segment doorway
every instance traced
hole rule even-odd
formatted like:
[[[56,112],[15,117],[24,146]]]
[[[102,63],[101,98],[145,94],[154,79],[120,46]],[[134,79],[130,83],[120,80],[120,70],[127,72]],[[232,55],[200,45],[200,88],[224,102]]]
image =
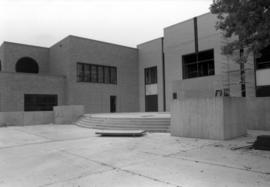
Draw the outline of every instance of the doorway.
[[[157,112],[158,110],[158,95],[146,95],[145,100],[145,111],[148,112]]]
[[[116,112],[116,96],[110,96],[110,112],[112,113]]]

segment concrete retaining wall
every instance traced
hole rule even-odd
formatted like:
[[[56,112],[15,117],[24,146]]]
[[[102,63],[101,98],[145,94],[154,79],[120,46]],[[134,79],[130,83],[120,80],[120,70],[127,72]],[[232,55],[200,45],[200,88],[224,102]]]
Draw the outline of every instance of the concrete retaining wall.
[[[259,130],[270,130],[270,97],[254,98],[256,97],[252,98],[248,98],[247,101],[246,114],[245,116],[247,120],[246,121],[247,127],[248,129]]]
[[[84,106],[80,105],[71,105],[69,106],[58,106],[54,107],[54,123],[57,124],[69,124],[75,122],[78,118],[84,114]]]
[[[15,126],[21,125],[25,125],[44,124],[53,123],[53,119],[54,115],[53,116],[53,111],[40,111],[36,112],[0,112],[0,126],[4,126],[17,125]]]
[[[80,116],[84,114],[84,106],[78,105],[74,105],[76,106],[70,105],[72,106],[60,106],[54,107],[54,111],[44,111],[26,112],[22,111],[14,112],[0,112],[0,127],[3,126],[8,126],[15,125],[13,126],[26,125],[48,124],[50,123],[65,124],[69,124],[76,121]]]
[[[241,98],[223,97],[213,97],[211,98],[189,98],[181,100],[174,100],[171,105],[171,110],[172,116],[171,123],[171,127],[170,131],[173,136],[179,136],[197,138],[217,139],[220,140],[229,139],[243,135],[246,133],[245,118],[245,111],[242,109],[245,108],[245,99]]]

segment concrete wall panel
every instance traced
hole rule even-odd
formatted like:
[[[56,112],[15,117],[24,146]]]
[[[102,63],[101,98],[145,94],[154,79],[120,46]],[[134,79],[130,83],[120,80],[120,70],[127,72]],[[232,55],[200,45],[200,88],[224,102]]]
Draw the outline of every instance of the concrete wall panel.
[[[84,106],[80,105],[71,105],[67,106],[60,106],[54,107],[54,123],[57,124],[69,124],[74,122],[78,120],[78,118],[84,114]]]
[[[15,111],[24,111],[24,94],[56,94],[58,97],[58,105],[63,105],[63,98],[64,92],[65,78],[61,76],[45,76],[33,74],[23,73],[12,73],[0,72],[0,92],[1,98],[0,102],[1,106],[0,108],[2,112]]]
[[[150,67],[157,66],[157,85],[158,105],[158,111],[163,111],[163,85],[162,54],[162,40],[163,39],[159,38],[154,40],[138,45],[139,55],[139,95],[140,111],[144,112],[145,110],[145,82],[144,69]]]
[[[246,110],[245,117],[248,129],[259,130],[270,130],[270,97],[257,98],[255,97],[251,97],[247,99]]]
[[[84,105],[86,113],[110,112],[110,96],[114,94],[117,98],[117,112],[135,112],[139,110],[138,94],[138,53],[137,49],[122,46],[73,36],[70,36],[70,61],[68,66],[67,81],[67,88],[68,92],[67,99],[67,104],[74,105]],[[76,64],[79,62],[112,66],[117,67],[117,85],[109,84],[104,84],[81,82],[77,82],[77,73]]]
[[[24,125],[29,125],[46,124],[53,123],[53,112],[51,111],[41,111],[37,112],[0,112],[0,126],[4,126],[9,125],[7,126],[13,125],[17,126]]]
[[[44,47],[34,46],[21,44],[8,42],[4,42],[2,46],[3,48],[3,71],[8,72],[16,72],[16,64],[19,59],[23,57],[30,57],[32,58],[38,63],[39,67],[39,74],[48,74],[49,72],[49,49]]]
[[[198,138],[217,139],[221,140],[234,138],[245,134],[246,132],[244,113],[244,110],[240,110],[245,104],[245,100],[242,98],[236,98],[213,97],[209,98],[188,98],[180,100],[174,100],[171,106],[172,117],[171,122],[171,134],[174,136],[181,136],[185,137]]]

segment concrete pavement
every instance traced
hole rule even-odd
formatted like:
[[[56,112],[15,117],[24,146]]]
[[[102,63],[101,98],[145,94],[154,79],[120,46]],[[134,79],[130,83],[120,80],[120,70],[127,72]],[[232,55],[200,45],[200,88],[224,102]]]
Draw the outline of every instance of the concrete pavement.
[[[262,134],[270,134],[269,132],[257,131],[250,131],[248,136],[228,141],[219,141],[174,137],[166,133],[158,133],[148,134],[143,137],[99,137],[94,134],[94,130],[82,128],[72,125],[39,125],[35,126],[13,127],[6,127],[0,128],[0,186],[6,187],[27,186],[27,187],[36,186],[109,186],[156,186],[229,186],[270,186],[270,152],[245,149],[231,150],[232,147],[245,145],[255,140],[255,135]]]

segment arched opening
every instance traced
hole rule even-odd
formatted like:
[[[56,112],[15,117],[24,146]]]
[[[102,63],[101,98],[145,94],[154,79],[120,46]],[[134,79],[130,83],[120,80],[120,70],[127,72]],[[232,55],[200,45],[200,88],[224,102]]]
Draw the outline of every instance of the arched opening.
[[[37,62],[33,59],[29,57],[22,57],[24,58],[19,59],[16,64],[16,72],[31,73],[38,73],[39,71],[39,67]]]

